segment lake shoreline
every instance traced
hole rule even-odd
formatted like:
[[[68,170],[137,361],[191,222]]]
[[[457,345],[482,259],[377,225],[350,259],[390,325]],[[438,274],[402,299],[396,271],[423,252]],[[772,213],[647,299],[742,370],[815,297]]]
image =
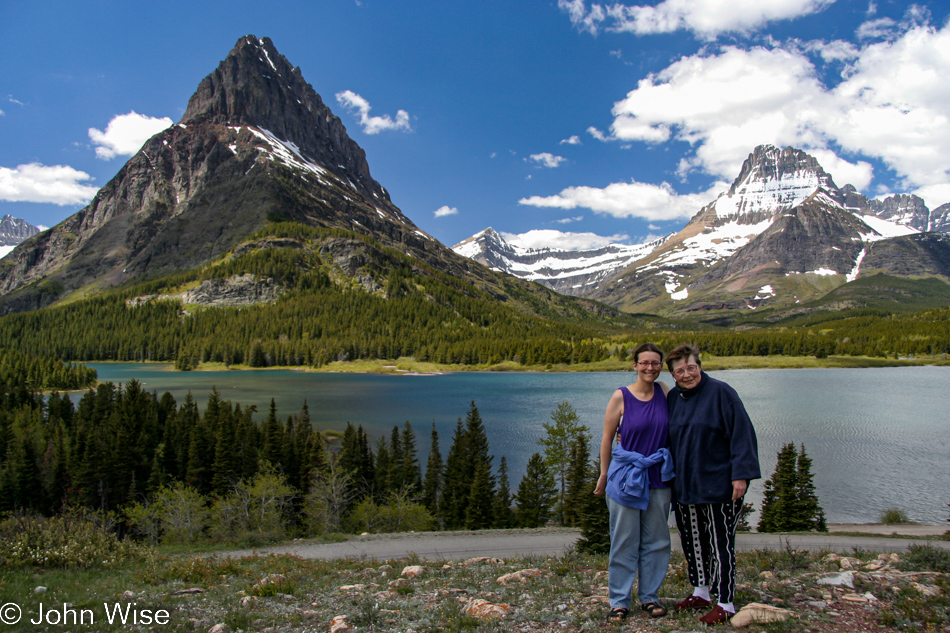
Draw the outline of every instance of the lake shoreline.
[[[592,363],[544,365],[522,365],[511,361],[489,365],[448,365],[415,361],[410,358],[367,361],[335,361],[321,367],[293,366],[252,367],[248,365],[226,365],[222,363],[200,363],[192,372],[229,371],[260,371],[277,370],[316,373],[371,374],[417,377],[437,376],[455,373],[561,373],[632,372],[632,362],[611,360]],[[703,360],[703,368],[709,371],[744,369],[825,369],[940,366],[950,366],[950,359],[936,358],[888,359],[868,357],[830,356],[826,358],[781,356],[741,356],[725,357],[705,356]],[[143,365],[163,366],[165,371],[178,372],[172,362],[142,361]],[[129,361],[90,361],[97,363],[126,363]]]

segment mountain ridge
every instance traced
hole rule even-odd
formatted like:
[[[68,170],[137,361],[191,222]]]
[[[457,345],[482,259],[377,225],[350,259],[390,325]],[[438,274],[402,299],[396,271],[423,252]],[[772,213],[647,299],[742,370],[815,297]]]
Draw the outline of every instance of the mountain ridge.
[[[944,262],[943,239],[919,240],[907,236],[950,232],[950,203],[930,211],[919,197],[907,194],[892,195],[881,200],[869,199],[850,185],[839,188],[816,158],[799,149],[761,145],[749,154],[729,188],[695,213],[680,231],[666,238],[638,260],[600,276],[596,284],[581,287],[579,294],[630,312],[653,312],[670,316],[754,309],[763,305],[791,305],[814,300],[839,285],[849,283],[862,274],[886,273],[901,276],[934,276],[950,280],[950,268]],[[534,280],[562,291],[549,279],[538,276]],[[496,265],[511,274],[522,275],[523,271]],[[481,261],[493,260],[493,253],[480,253]],[[875,256],[863,264],[870,252]]]

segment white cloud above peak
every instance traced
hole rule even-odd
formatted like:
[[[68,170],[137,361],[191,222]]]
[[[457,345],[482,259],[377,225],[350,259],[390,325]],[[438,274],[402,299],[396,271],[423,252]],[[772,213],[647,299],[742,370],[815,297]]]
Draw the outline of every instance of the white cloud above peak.
[[[393,130],[412,131],[408,111],[398,109],[395,120],[388,115],[378,116],[370,116],[371,106],[367,100],[358,94],[348,90],[339,92],[335,96],[339,104],[349,111],[357,113],[359,117],[359,124],[366,134],[373,135],[383,131]]]
[[[169,117],[156,118],[131,111],[127,114],[114,116],[104,131],[94,128],[88,130],[89,137],[96,146],[95,151],[98,158],[105,160],[109,160],[118,156],[130,156],[136,153],[148,139],[172,125],[173,121]]]
[[[588,8],[585,0],[559,0],[559,7],[568,13],[572,22],[578,29],[595,35],[602,29],[615,32],[629,32],[641,35],[664,33],[686,30],[703,39],[714,39],[722,33],[747,33],[761,28],[771,22],[791,19],[819,12],[833,4],[836,0],[666,0],[654,6],[613,4],[605,5],[593,3]]]
[[[454,207],[449,207],[448,205],[444,205],[438,209],[434,213],[434,217],[438,218],[458,214],[458,209]]]
[[[0,167],[0,200],[14,202],[52,203],[63,206],[89,203],[99,188],[82,183],[92,180],[91,175],[68,166],[58,165],[48,166],[37,163],[18,165],[13,169]]]
[[[689,218],[703,206],[714,199],[718,193],[729,187],[725,182],[717,182],[708,192],[680,195],[668,183],[654,184],[632,181],[610,184],[603,188],[582,186],[566,188],[555,196],[534,196],[519,200],[519,204],[543,208],[554,208],[568,210],[579,208],[587,208],[597,213],[620,218],[638,218],[654,221],[669,221]]]
[[[694,149],[682,160],[679,172],[682,177],[694,169],[730,180],[752,148],[763,143],[801,148],[815,155],[840,185],[850,182],[860,189],[870,184],[874,173],[869,159],[878,159],[897,174],[902,187],[909,190],[950,181],[950,84],[942,79],[950,75],[950,25],[939,29],[907,23],[899,37],[860,46],[793,42],[788,44],[745,48],[726,46],[678,59],[665,68],[640,80],[635,88],[613,107],[612,139],[657,144],[667,139],[688,142]],[[830,80],[823,64],[834,62],[839,81]]]

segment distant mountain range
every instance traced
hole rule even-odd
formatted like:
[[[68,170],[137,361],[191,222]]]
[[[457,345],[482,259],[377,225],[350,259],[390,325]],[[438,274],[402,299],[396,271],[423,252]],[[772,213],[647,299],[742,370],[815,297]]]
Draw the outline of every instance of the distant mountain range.
[[[26,239],[40,232],[39,228],[30,224],[24,220],[12,216],[8,214],[0,218],[0,257],[6,256],[14,247]]]
[[[877,273],[913,278],[936,276],[950,281],[950,203],[930,211],[920,197],[901,193],[881,200],[867,198],[850,185],[839,188],[815,158],[800,150],[763,145],[753,149],[729,190],[698,211],[682,230],[663,239],[637,246],[612,245],[593,251],[524,251],[508,244],[490,228],[452,247],[457,252],[496,269],[541,283],[560,292],[596,299],[626,311],[707,317],[718,312],[773,307],[784,308],[814,300],[841,285]]]

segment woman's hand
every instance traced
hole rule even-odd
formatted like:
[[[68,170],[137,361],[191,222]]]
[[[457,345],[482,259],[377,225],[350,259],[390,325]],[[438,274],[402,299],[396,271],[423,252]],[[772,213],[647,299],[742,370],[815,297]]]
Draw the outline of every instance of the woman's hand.
[[[594,495],[603,495],[605,492],[607,478],[607,474],[601,474],[598,480],[595,488],[593,492]]]

